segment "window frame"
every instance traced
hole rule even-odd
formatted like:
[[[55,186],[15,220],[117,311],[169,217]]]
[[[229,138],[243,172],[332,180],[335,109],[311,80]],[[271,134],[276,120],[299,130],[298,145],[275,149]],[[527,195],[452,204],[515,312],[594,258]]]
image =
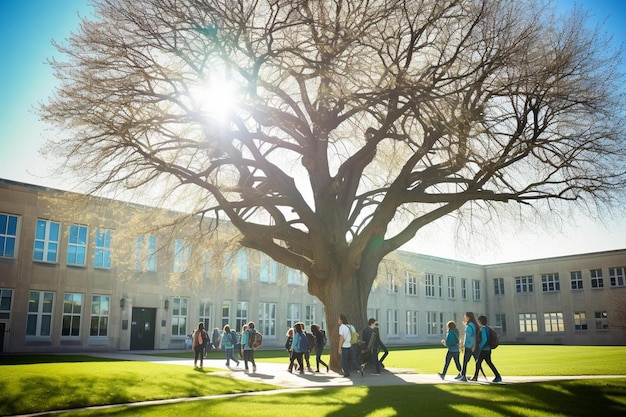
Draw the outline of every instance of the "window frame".
[[[108,331],[110,319],[111,299],[111,295],[105,295],[93,294],[91,304],[90,324],[89,337],[108,337]]]
[[[14,215],[6,213],[0,213],[0,258],[7,259],[17,259],[19,246],[19,234],[21,223],[21,216]],[[10,253],[6,248],[9,247],[9,243],[12,248]]]
[[[66,265],[76,267],[85,267],[87,264],[87,250],[88,246],[89,230],[88,226],[79,224],[70,224],[68,228],[66,260]]]
[[[60,248],[60,243],[62,228],[60,222],[45,219],[37,218],[36,223],[35,235],[33,247],[33,261],[43,263],[54,264],[58,263]],[[43,237],[40,233],[40,226],[43,226]],[[51,254],[54,254],[54,259],[49,258]],[[41,258],[37,257],[40,252],[41,254]],[[39,243],[41,247],[37,248]]]
[[[84,301],[84,295],[81,293],[65,293],[63,300],[61,331],[61,338],[80,338],[81,334],[82,320]]]
[[[113,233],[111,229],[97,228],[94,243],[94,268],[99,269],[112,269],[112,237]]]
[[[29,297],[28,301],[26,327],[25,334],[27,338],[52,338],[54,323],[53,321],[55,302],[55,293],[51,291],[45,291],[31,290],[29,293]],[[31,326],[31,317],[35,318],[34,328],[35,333],[30,333],[29,327]],[[33,294],[37,294],[37,298],[35,310],[32,309]],[[45,325],[47,332],[43,331]]]

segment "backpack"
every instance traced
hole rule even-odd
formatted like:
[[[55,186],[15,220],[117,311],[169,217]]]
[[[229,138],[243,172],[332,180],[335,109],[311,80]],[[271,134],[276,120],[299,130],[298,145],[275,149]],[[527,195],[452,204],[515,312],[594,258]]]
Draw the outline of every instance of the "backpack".
[[[209,342],[210,344],[209,336],[208,338],[208,334],[206,331],[202,330],[200,334],[201,339],[203,347],[204,346],[206,346]]]
[[[238,339],[236,334],[235,333],[231,331],[229,334],[230,334],[231,343],[233,344],[233,347],[236,347],[238,343]]]
[[[253,349],[257,349],[258,348],[262,345],[262,335],[258,332],[255,331],[253,332],[248,331],[248,346]]]
[[[299,337],[298,340],[298,350],[301,352],[306,352],[309,350],[309,346],[308,333],[306,336],[303,332]]]
[[[489,345],[492,350],[497,348],[499,345],[499,340],[497,332],[492,328],[488,326],[489,332],[488,337]]]
[[[350,343],[354,345],[355,344],[357,344],[359,338],[359,334],[356,330],[352,325],[350,325],[348,326],[351,332],[351,334]]]
[[[307,332],[306,335],[308,346],[307,350],[309,350],[313,349],[316,345],[316,337],[314,334],[310,333]]]

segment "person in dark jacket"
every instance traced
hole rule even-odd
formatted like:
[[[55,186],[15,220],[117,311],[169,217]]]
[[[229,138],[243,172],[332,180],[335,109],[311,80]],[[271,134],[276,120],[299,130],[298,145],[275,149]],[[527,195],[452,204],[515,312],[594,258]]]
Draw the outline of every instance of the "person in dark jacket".
[[[368,353],[369,360],[374,366],[376,370],[376,374],[379,375],[381,374],[381,367],[380,363],[378,359],[379,349],[379,344],[378,333],[374,329],[377,322],[375,318],[370,318],[368,321],[368,326],[364,328],[361,334],[361,338]]]
[[[326,367],[327,372],[329,372],[329,367],[326,363],[322,361],[321,356],[323,352],[326,342],[326,338],[320,326],[316,324],[312,324],[310,328],[312,333],[315,338],[315,344],[314,348],[316,356],[316,371],[314,372],[319,372],[319,368],[320,364]]]

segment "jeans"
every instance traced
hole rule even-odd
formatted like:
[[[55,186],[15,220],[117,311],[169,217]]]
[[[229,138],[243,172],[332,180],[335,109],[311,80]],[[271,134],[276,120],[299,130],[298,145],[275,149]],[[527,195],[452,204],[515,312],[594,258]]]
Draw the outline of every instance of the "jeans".
[[[231,360],[237,363],[237,367],[239,365],[239,361],[234,357],[234,349],[232,348],[225,348],[226,356],[226,366],[229,366]]]
[[[493,363],[491,359],[491,350],[489,349],[480,351],[476,365],[476,369],[474,375],[474,379],[478,378],[478,374],[481,367],[482,362],[485,361],[490,368],[494,374],[497,379],[501,377],[497,369]]]
[[[461,373],[462,368],[460,362],[460,352],[457,351],[455,352],[448,351],[446,355],[444,367],[442,373],[445,376],[450,363],[454,358],[454,361],[458,372]]]
[[[376,371],[379,375],[381,372],[381,365],[378,359],[378,356],[379,352],[377,347],[372,350],[370,360],[373,363],[376,369]]]
[[[248,365],[248,361],[252,363],[253,368],[256,368],[256,365],[254,357],[254,350],[250,349],[246,349],[248,350],[244,350],[243,355],[244,353],[244,359],[245,369],[247,370],[249,369]]]
[[[467,365],[471,358],[475,357],[474,351],[473,353],[471,349],[472,348],[465,347],[463,359],[463,362],[461,374],[464,376],[466,375],[467,367]]]

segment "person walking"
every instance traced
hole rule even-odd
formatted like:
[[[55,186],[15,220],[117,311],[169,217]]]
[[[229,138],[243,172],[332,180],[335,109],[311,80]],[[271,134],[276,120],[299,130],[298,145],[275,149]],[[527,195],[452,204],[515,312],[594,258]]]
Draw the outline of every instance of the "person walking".
[[[381,375],[381,368],[380,363],[378,359],[379,349],[378,351],[379,345],[378,335],[375,331],[376,319],[371,317],[368,321],[368,326],[364,328],[361,334],[361,338],[365,345],[367,350],[370,362],[375,366],[376,371],[376,375]]]
[[[447,351],[444,365],[442,373],[437,373],[442,380],[444,379],[448,368],[451,361],[454,360],[458,373],[460,377],[462,368],[460,362],[460,336],[456,325],[454,321],[448,321],[446,326],[447,330],[446,338],[440,342],[445,346],[447,346]]]
[[[476,365],[476,369],[474,375],[471,379],[471,381],[477,381],[479,369],[481,369],[482,362],[485,361],[495,375],[493,382],[497,383],[502,382],[501,376],[491,359],[491,348],[489,338],[490,329],[487,325],[487,317],[483,315],[478,317],[478,321],[480,324],[478,348],[478,357]]]
[[[242,343],[243,348],[245,371],[249,371],[248,361],[252,364],[252,372],[256,372],[256,368],[257,369],[254,357],[254,349],[250,346],[250,342],[249,342],[256,332],[254,322],[249,322],[247,326],[247,330],[243,334],[241,343]]]
[[[320,364],[326,367],[327,372],[329,372],[329,367],[326,363],[322,361],[321,356],[323,352],[325,346],[327,342],[325,335],[320,326],[316,324],[312,324],[310,328],[311,332],[315,337],[315,344],[314,349],[316,356],[316,373],[320,372],[319,368]]]
[[[291,365],[292,361],[293,347],[294,327],[290,327],[286,333],[286,337],[285,348],[288,354],[289,362]]]
[[[350,377],[350,366],[352,365],[363,377],[363,367],[359,366],[356,360],[356,356],[352,352],[352,347],[351,340],[352,334],[356,332],[354,326],[350,325],[345,315],[341,314],[338,319],[339,325],[339,343],[338,352],[341,356],[341,365],[344,377]]]
[[[194,349],[194,367],[198,367],[197,366],[198,359],[200,363],[200,368],[204,367],[203,366],[204,350],[209,339],[208,335],[204,329],[204,325],[201,321],[197,327],[193,335],[192,346],[193,351]]]
[[[230,361],[236,362],[236,366],[239,367],[239,360],[236,359],[233,354],[235,348],[237,344],[237,337],[235,333],[231,330],[229,325],[225,325],[222,334],[220,338],[220,345],[218,345],[219,349],[223,347],[226,355],[226,366],[230,368]]]
[[[294,331],[292,347],[292,352],[288,369],[289,372],[292,372],[295,360],[298,364],[299,373],[304,375],[304,370],[303,357],[304,353],[308,351],[308,339],[304,331],[302,323],[296,323],[294,326]]]
[[[467,365],[471,358],[475,358],[476,344],[476,338],[478,326],[474,313],[469,311],[465,313],[464,320],[465,325],[464,348],[463,364],[461,374],[455,378],[466,383],[467,379],[466,374],[467,369]]]
[[[379,352],[383,352],[383,354],[379,360],[379,362],[382,368],[385,369],[384,361],[387,356],[388,356],[389,352],[388,348],[386,346],[383,342],[380,336],[380,332],[378,320],[375,324],[374,330],[377,336]]]

